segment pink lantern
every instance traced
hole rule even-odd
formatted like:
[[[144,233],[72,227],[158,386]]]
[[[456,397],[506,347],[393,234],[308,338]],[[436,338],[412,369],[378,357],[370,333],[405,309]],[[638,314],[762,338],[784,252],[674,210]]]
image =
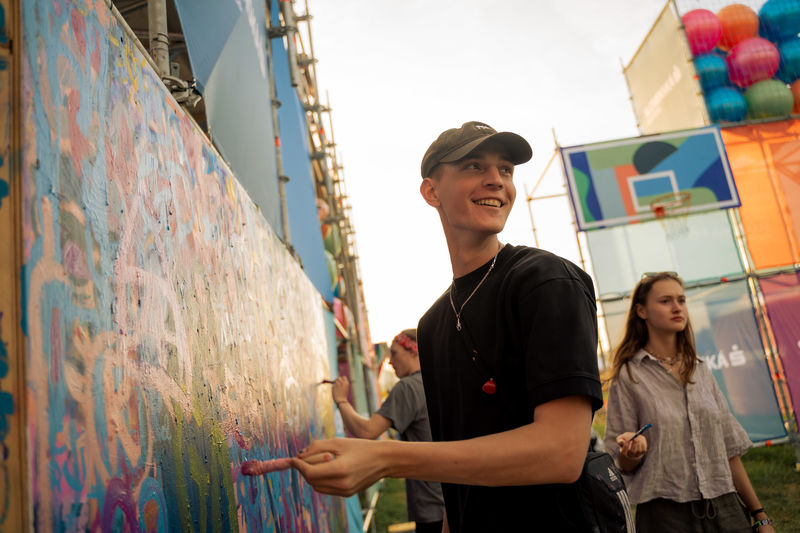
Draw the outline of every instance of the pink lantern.
[[[722,34],[722,25],[716,14],[706,9],[695,9],[684,14],[681,18],[690,47],[692,54],[696,57],[712,50],[717,44]]]
[[[754,37],[742,41],[733,47],[726,56],[729,72],[729,78],[735,85],[745,88],[759,81],[772,78],[776,73],[780,64],[780,55],[776,46],[766,39]]]

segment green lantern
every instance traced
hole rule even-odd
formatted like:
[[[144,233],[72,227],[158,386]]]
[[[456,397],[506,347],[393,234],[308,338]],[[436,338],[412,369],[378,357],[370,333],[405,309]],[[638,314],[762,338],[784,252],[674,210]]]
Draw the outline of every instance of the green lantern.
[[[338,273],[337,264],[333,254],[325,250],[326,261],[330,280],[331,286],[333,289],[337,283]]]
[[[792,92],[786,84],[779,80],[773,79],[759,81],[752,85],[743,93],[748,107],[748,117],[753,119],[777,117],[785,117],[791,114],[794,102]]]
[[[328,234],[324,239],[324,246],[327,251],[334,255],[338,255],[341,251],[342,247],[342,241],[341,234],[339,228],[337,224],[333,224]]]

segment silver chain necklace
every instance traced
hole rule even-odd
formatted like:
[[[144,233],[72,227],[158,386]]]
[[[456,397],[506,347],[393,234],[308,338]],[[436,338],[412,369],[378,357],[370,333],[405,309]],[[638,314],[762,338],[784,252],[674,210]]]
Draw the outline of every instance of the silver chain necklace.
[[[455,279],[451,284],[449,292],[449,297],[451,306],[455,314],[457,320],[456,325],[456,330],[461,331],[462,327],[460,317],[464,307],[476,292],[486,279],[494,267],[500,250],[503,247],[500,247],[495,255],[489,268],[480,281],[461,305],[458,311],[456,310],[453,299],[453,288],[455,284]]]

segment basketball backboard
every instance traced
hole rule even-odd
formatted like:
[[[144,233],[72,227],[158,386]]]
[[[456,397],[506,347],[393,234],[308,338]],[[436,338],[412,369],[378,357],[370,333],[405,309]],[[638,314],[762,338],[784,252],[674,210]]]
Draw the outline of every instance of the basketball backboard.
[[[564,148],[560,149],[574,213],[580,231],[650,220],[657,217],[652,205],[655,200],[670,195],[679,197],[688,192],[692,201],[685,214],[739,206],[740,202],[718,127],[713,126],[694,130],[675,132]]]

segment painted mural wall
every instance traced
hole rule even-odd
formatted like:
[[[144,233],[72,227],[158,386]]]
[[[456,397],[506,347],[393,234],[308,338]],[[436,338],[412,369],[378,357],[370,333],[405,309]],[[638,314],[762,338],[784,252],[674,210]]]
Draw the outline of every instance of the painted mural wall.
[[[326,335],[321,298],[224,162],[172,98],[103,1],[27,0],[22,2],[23,238],[23,330],[26,341],[26,362],[29,511],[38,531],[339,531],[347,528],[344,500],[316,494],[293,470],[252,479],[239,475],[239,465],[248,458],[267,459],[296,453],[312,439],[334,436],[333,411],[328,392],[313,385],[328,374]]]

